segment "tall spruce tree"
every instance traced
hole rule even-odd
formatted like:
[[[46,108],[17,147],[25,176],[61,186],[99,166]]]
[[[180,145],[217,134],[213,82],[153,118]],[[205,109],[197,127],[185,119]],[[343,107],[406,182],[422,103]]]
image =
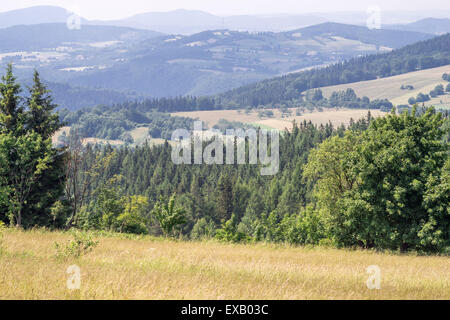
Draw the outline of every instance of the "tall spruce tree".
[[[30,96],[27,100],[28,113],[27,122],[28,129],[34,131],[46,139],[54,135],[63,125],[60,121],[58,114],[54,112],[57,106],[53,101],[52,97],[50,96],[50,92],[40,79],[39,73],[35,70],[33,78],[33,85],[29,90]]]
[[[6,74],[2,77],[2,81],[0,84],[0,124],[1,132],[8,133],[16,133],[22,127],[23,115],[23,108],[21,105],[21,99],[19,95],[21,92],[21,87],[16,78],[13,74],[12,63],[7,66]]]
[[[31,91],[31,96],[23,106],[20,95],[21,89],[12,72],[12,66],[10,63],[0,85],[0,159],[1,163],[0,174],[0,191],[2,195],[0,199],[8,199],[0,202],[0,220],[9,220],[10,224],[19,227],[29,227],[37,225],[48,225],[51,220],[50,208],[61,194],[64,182],[63,178],[62,161],[63,150],[53,149],[51,137],[60,126],[58,118],[52,112],[55,106],[53,105],[46,89],[42,84],[37,73],[35,75],[35,82]]]
[[[65,176],[64,164],[65,148],[52,148],[52,137],[62,126],[58,113],[54,112],[57,105],[53,103],[53,100],[47,87],[43,84],[37,71],[34,71],[33,85],[29,90],[29,96],[26,100],[26,129],[39,135],[44,140],[47,147],[50,146],[49,153],[50,158],[48,163],[48,167],[42,173],[32,186],[25,214],[27,218],[27,224],[32,225],[42,225],[46,226],[50,224],[52,218],[50,212],[50,208],[63,193]]]

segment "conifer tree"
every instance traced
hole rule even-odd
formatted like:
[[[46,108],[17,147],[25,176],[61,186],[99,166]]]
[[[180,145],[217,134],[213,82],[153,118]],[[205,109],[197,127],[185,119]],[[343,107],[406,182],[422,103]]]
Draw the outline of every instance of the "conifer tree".
[[[54,112],[57,105],[53,103],[53,98],[49,95],[50,91],[46,87],[41,81],[39,74],[36,70],[33,77],[33,85],[29,90],[30,96],[27,100],[28,113],[27,122],[29,129],[34,131],[46,139],[52,136],[58,130],[62,127],[62,123],[60,122],[58,114]]]

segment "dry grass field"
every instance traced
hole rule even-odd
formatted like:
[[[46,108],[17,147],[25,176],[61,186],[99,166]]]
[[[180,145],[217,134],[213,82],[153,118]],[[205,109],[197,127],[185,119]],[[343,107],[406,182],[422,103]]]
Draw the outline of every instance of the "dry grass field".
[[[77,259],[62,259],[55,256],[54,242],[64,242],[71,238],[68,233],[37,230],[30,231],[5,230],[0,253],[0,299],[450,299],[450,258],[446,257],[385,254],[366,251],[356,251],[321,248],[299,248],[280,245],[235,245],[212,242],[184,242],[148,237],[103,236],[97,235],[98,245],[93,251]],[[370,265],[377,265],[381,270],[381,289],[369,290],[366,285],[367,275],[366,268]],[[69,275],[66,271],[70,265],[78,265],[81,271],[81,286],[79,290],[69,290],[66,285]]]
[[[443,73],[450,73],[450,65],[440,67],[408,73],[396,76],[361,82],[325,87],[321,88],[325,97],[329,97],[333,91],[342,91],[348,88],[352,88],[359,97],[367,96],[371,99],[389,99],[394,105],[407,104],[409,97],[416,97],[418,93],[428,94],[437,84],[443,84],[445,89],[447,82],[442,79]],[[450,94],[436,97],[425,103],[425,105],[430,105],[446,107],[450,107]],[[400,90],[401,85],[414,85],[414,90]]]
[[[258,118],[258,112],[254,110],[247,114],[243,111],[233,110],[203,111],[184,112],[172,113],[171,116],[179,116],[202,120],[205,123],[211,128],[218,123],[221,118],[230,121],[236,121],[244,123],[249,123],[267,128],[271,128],[281,130],[292,128],[292,123],[295,119],[297,123],[305,121],[311,121],[315,124],[324,124],[330,122],[337,126],[343,123],[347,125],[352,117],[355,121],[366,116],[368,110],[358,109],[326,109],[322,112],[317,111],[307,112],[300,116],[295,116],[295,109],[290,109],[293,115],[282,119],[280,109],[272,109],[274,116],[271,118]],[[378,110],[371,110],[372,116],[381,116],[387,114]]]

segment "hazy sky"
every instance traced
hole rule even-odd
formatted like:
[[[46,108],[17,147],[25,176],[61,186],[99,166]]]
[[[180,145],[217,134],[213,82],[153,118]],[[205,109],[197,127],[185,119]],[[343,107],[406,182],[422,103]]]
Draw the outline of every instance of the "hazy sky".
[[[298,13],[341,11],[363,11],[372,6],[378,6],[383,10],[389,11],[393,10],[397,11],[436,10],[450,10],[450,1],[446,0],[343,0],[317,0],[313,1],[291,0],[0,0],[0,12],[21,8],[39,5],[51,5],[60,6],[75,12],[88,19],[115,19],[124,18],[139,13],[153,11],[169,11],[177,9],[201,10],[220,15],[251,14]]]

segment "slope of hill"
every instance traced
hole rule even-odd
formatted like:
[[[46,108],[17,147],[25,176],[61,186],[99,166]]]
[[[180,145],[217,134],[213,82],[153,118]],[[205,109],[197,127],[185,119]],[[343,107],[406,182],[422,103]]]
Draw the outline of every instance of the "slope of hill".
[[[395,31],[384,32],[372,31],[362,27],[339,25],[327,25],[309,28],[303,35],[303,29],[292,32],[278,33],[253,33],[223,30],[207,31],[190,36],[169,36],[148,40],[130,49],[127,54],[128,60],[97,73],[80,74],[71,81],[78,85],[97,85],[108,88],[134,90],[155,96],[173,96],[182,94],[205,95],[221,92],[252,82],[313,66],[334,63],[354,56],[389,51],[388,45],[394,45],[393,39],[403,38],[403,43],[410,43],[430,36],[424,34]],[[360,39],[346,39],[354,29],[361,31]]]
[[[325,35],[342,37],[348,39],[360,41],[364,43],[374,44],[391,48],[399,48],[417,41],[425,40],[433,37],[421,31],[408,31],[398,30],[398,32],[392,32],[392,30],[378,29],[369,29],[365,26],[358,26],[354,25],[330,22],[320,24],[304,28],[290,33],[293,34],[297,34],[298,36],[311,38],[312,37]]]
[[[354,57],[386,52],[401,45],[432,37],[423,33],[391,30],[371,30],[363,27],[332,23],[326,23],[293,31],[276,33],[271,32],[255,33],[222,30],[206,31],[189,36],[175,35],[162,35],[156,32],[123,27],[83,25],[80,30],[70,30],[62,23],[22,26],[0,29],[0,69],[7,63],[14,62],[20,79],[27,78],[35,67],[39,70],[43,78],[54,83],[68,83],[72,86],[101,88],[102,102],[108,89],[124,93],[135,91],[134,96],[151,96],[158,97],[184,95],[212,95],[239,87],[247,84],[317,66],[333,64]],[[63,105],[73,110],[75,106]],[[73,104],[79,106],[78,100]]]
[[[427,95],[437,84],[443,84],[445,88],[447,82],[442,80],[442,74],[446,73],[450,74],[450,65],[417,71],[395,76],[373,80],[359,82],[355,83],[324,87],[321,89],[325,97],[329,97],[333,91],[343,91],[348,88],[352,88],[358,96],[366,96],[372,99],[381,99],[388,98],[394,105],[407,104],[410,97],[415,97],[421,92]],[[440,107],[450,106],[450,94],[446,94],[432,99],[424,104],[427,105],[432,105]],[[413,90],[401,90],[402,85],[409,85],[413,86]],[[441,106],[441,99],[443,105]]]
[[[48,24],[26,25],[21,25],[8,28],[0,29],[0,52],[6,53],[16,51],[36,51],[40,50],[55,51],[63,51],[62,47],[71,47],[71,48],[83,46],[96,47],[106,46],[118,43],[124,43],[127,45],[162,35],[161,33],[145,30],[141,30],[123,27],[109,26],[84,26],[79,29],[68,29],[66,24],[58,23],[46,23]]]
[[[385,27],[386,29],[399,30],[420,32],[432,34],[441,34],[450,32],[450,18],[425,18],[412,23],[401,25],[390,25]]]
[[[14,61],[19,77],[26,79],[35,67],[40,71],[45,80],[55,83],[68,83],[72,86],[107,89],[99,94],[104,95],[109,90],[124,92],[136,91],[136,95],[146,96],[209,95],[229,90],[246,84],[312,67],[331,64],[357,56],[385,52],[405,43],[411,43],[431,36],[415,32],[372,30],[363,27],[328,23],[293,31],[276,33],[269,32],[254,33],[223,30],[207,31],[189,36],[175,35],[162,35],[156,32],[123,27],[83,25],[80,30],[69,30],[65,24],[44,24],[28,26],[18,26],[0,29],[0,68]],[[71,109],[75,106],[63,105]],[[74,100],[74,105],[79,106],[78,102]]]
[[[223,105],[255,106],[273,104],[301,98],[303,92],[310,89],[334,85],[352,83],[397,75],[413,71],[433,68],[450,64],[450,32],[448,34],[424,41],[419,42],[388,53],[366,56],[352,59],[345,62],[332,65],[325,68],[311,70],[266,80],[232,90],[218,96],[218,104]]]
[[[47,23],[66,23],[67,19],[72,13],[65,9],[60,7],[54,6],[35,6],[27,8],[19,9],[0,13],[0,28],[10,27],[17,25],[29,25]],[[83,23],[87,21],[83,19],[81,20]]]

